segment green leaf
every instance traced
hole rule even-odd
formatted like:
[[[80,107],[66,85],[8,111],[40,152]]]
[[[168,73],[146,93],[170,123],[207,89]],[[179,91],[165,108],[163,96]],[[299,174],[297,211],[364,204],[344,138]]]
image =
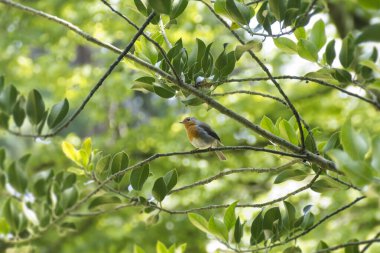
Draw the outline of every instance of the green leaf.
[[[4,169],[4,164],[6,156],[6,152],[4,148],[2,147],[0,147],[0,169]]]
[[[230,231],[235,224],[236,221],[235,208],[238,202],[239,201],[235,201],[227,208],[224,217],[224,223],[228,231]]]
[[[275,17],[277,21],[282,21],[285,15],[286,5],[286,1],[282,0],[269,0],[269,5],[271,12]]]
[[[123,151],[120,152],[114,155],[113,159],[112,157],[111,168],[111,173],[114,174],[115,174],[122,170],[127,168],[129,164],[129,158],[127,154]],[[115,178],[116,183],[117,182],[120,182],[123,176],[124,175],[121,175]]]
[[[302,181],[304,179],[308,176],[308,174],[305,170],[297,169],[289,169],[283,171],[275,178],[274,183],[274,184],[278,184],[284,182],[288,180]]]
[[[69,110],[69,104],[67,99],[65,97],[65,99],[57,104],[54,105],[50,111],[50,112],[47,119],[47,124],[50,129],[54,128],[55,127],[63,121],[67,114]]]
[[[279,125],[279,129],[281,136],[288,140],[292,143],[296,145],[298,145],[298,138],[296,133],[294,129],[289,123],[289,122],[284,119],[282,120],[281,120]]]
[[[306,39],[307,37],[307,35],[304,27],[300,26],[302,27],[298,27],[294,32],[294,36],[295,35],[298,41],[302,39]]]
[[[347,71],[343,69],[338,69],[334,68],[332,74],[333,77],[341,83],[350,83],[352,80],[351,74]]]
[[[236,243],[240,243],[241,239],[243,235],[244,229],[243,231],[244,227],[244,224],[241,224],[239,216],[236,220],[234,228],[234,239]]]
[[[314,44],[313,43],[309,41],[304,39],[300,39],[298,42],[297,47],[297,51],[300,57],[313,62],[317,62],[318,60],[318,51]]]
[[[29,92],[26,104],[26,113],[28,117],[30,122],[34,125],[36,125],[42,121],[44,116],[45,110],[45,106],[42,97],[38,91],[34,89],[30,92]]]
[[[355,45],[354,40],[351,34],[348,34],[343,40],[341,50],[339,54],[339,60],[343,67],[348,68],[351,64],[353,62],[354,58]]]
[[[170,98],[174,96],[175,94],[175,90],[167,85],[162,83],[161,84],[155,83],[153,87],[155,93],[159,96],[163,98]]]
[[[135,244],[134,246],[133,253],[145,253],[145,251],[139,246]]]
[[[251,18],[251,15],[249,7],[237,1],[233,0],[227,0],[225,5],[226,9],[227,10],[229,15],[232,19],[234,21],[243,25],[248,25]]]
[[[3,75],[1,75],[0,78],[0,93],[3,89],[5,84],[5,79]]]
[[[295,42],[290,39],[284,37],[281,37],[277,38],[273,38],[273,41],[277,48],[278,48],[285,52],[290,54],[297,53],[297,46]]]
[[[62,207],[65,209],[72,207],[75,204],[78,199],[79,195],[78,191],[75,186],[73,187],[71,187],[64,190],[61,195],[62,201]]]
[[[178,176],[177,171],[174,169],[165,174],[164,178],[163,176],[166,186],[167,192],[168,192],[177,184],[177,180]]]
[[[63,151],[67,158],[68,158],[72,161],[73,161],[80,166],[81,165],[80,160],[80,156],[79,151],[75,149],[75,148],[71,143],[64,141],[63,141],[61,145],[61,147]]]
[[[376,23],[378,24],[375,24],[365,27],[356,39],[355,42],[357,44],[364,42],[380,42],[380,23]]]
[[[318,51],[323,47],[326,42],[325,25],[323,21],[322,20],[318,20],[314,25],[311,31],[310,37],[310,41],[314,44]]]
[[[361,252],[359,250],[359,245],[357,244],[358,245],[354,245],[346,246],[345,249],[345,253],[357,253]],[[359,240],[355,239],[351,239],[353,240],[349,240],[348,242],[359,242]]]
[[[16,103],[17,95],[18,97],[18,92],[16,88],[12,85],[8,85],[1,91],[0,96],[0,108],[1,108],[8,114],[10,114],[12,112],[14,104]]]
[[[372,174],[373,172],[366,162],[362,161],[356,161],[351,158],[347,153],[341,150],[333,149],[326,153],[333,159],[333,160],[337,165],[338,169],[342,170],[355,184],[359,186],[363,186],[369,183],[372,179]]]
[[[193,225],[202,231],[206,233],[209,233],[208,227],[208,223],[206,219],[202,216],[196,213],[188,213],[188,218]]]
[[[271,119],[264,115],[261,121],[260,126],[264,129],[276,135],[279,135],[279,131],[273,123]]]
[[[21,127],[23,123],[26,116],[25,109],[24,111],[25,105],[25,98],[22,96],[20,96],[13,108],[13,119],[16,125],[16,126]]]
[[[340,144],[340,142],[339,138],[340,132],[335,132],[335,133],[331,135],[328,141],[324,147],[323,149],[323,153],[325,153],[330,150],[338,148]]]
[[[330,247],[325,242],[321,240],[318,244],[317,247],[317,251],[320,250],[326,249]],[[325,253],[329,253],[332,251],[325,251]]]
[[[134,81],[134,86],[133,84],[132,89],[139,90],[146,90],[150,92],[154,92],[153,83],[155,82],[155,78],[148,76],[144,76],[139,78]]]
[[[28,180],[26,175],[24,171],[17,167],[15,163],[12,163],[9,167],[7,173],[7,177],[9,182],[15,190],[16,190],[20,193],[25,193],[27,188]]]
[[[177,18],[186,8],[188,4],[188,0],[174,0],[173,3],[172,12],[171,10],[170,18],[173,19]]]
[[[104,179],[108,176],[109,172],[109,168],[111,160],[111,155],[107,155],[103,157],[96,163],[96,165],[95,170],[96,174],[100,179]]]
[[[342,188],[342,186],[337,184],[337,183],[329,178],[325,177],[321,179],[319,179],[315,182],[313,184],[310,188],[314,191],[320,193],[329,192],[346,189],[348,188]]]
[[[19,210],[16,209],[11,198],[8,198],[5,203],[2,210],[2,214],[6,220],[7,224],[10,226],[11,230],[18,230],[18,228],[20,224],[20,219],[18,214]]]
[[[208,229],[210,233],[211,233],[217,237],[222,240],[228,241],[228,232],[226,227],[223,223],[223,222],[218,219],[215,219],[214,216],[211,216],[208,223]]]
[[[287,248],[282,252],[285,253],[302,253],[302,251],[299,247],[295,246],[291,246]]]
[[[291,230],[293,227],[295,220],[296,210],[294,206],[289,202],[287,201],[282,202],[284,203],[285,208],[286,212],[285,215],[282,220],[283,225],[286,229]]]
[[[380,173],[380,136],[377,136],[373,139],[372,144],[372,153],[371,166],[375,169]]]
[[[134,2],[139,12],[143,14],[145,16],[149,15],[148,14],[147,8],[146,7],[142,1],[140,0],[134,0]]]
[[[70,174],[66,176],[62,184],[62,189],[66,189],[74,186],[74,185],[76,181],[76,175],[74,174]]]
[[[167,190],[165,182],[162,176],[156,180],[152,189],[152,194],[155,199],[160,202],[164,199],[167,193]]]
[[[242,56],[244,52],[251,50],[254,52],[258,52],[262,50],[263,45],[261,40],[260,40],[255,39],[248,42],[243,45],[240,45],[236,46],[235,51],[235,56],[236,60],[239,60],[241,56]]]
[[[263,229],[267,229],[273,231],[273,226],[274,222],[279,221],[280,224],[281,222],[281,216],[280,209],[277,207],[273,207],[266,211],[266,212],[264,216],[263,225]]]
[[[352,159],[357,160],[363,160],[369,148],[369,144],[367,142],[366,138],[361,134],[355,131],[352,127],[350,121],[346,121],[346,122],[342,127],[340,135],[340,139],[343,146],[344,151],[348,153]]]
[[[132,170],[130,177],[130,181],[131,185],[134,190],[141,190],[143,186],[149,175],[149,164],[147,164],[142,167],[137,169]]]
[[[251,226],[251,230],[250,245],[255,245],[259,243],[264,240],[263,223],[262,212],[260,212],[253,221]]]
[[[170,15],[171,13],[172,5],[172,1],[170,0],[148,0],[149,5],[158,13],[161,14],[165,14]]]
[[[336,56],[335,47],[335,40],[332,40],[327,44],[326,49],[324,56],[325,59],[327,64],[329,64],[331,66]]]
[[[0,218],[0,234],[5,235],[9,233],[10,231],[10,227],[5,218],[1,217]]]
[[[121,201],[119,197],[115,196],[108,196],[104,195],[106,196],[99,196],[94,198],[90,203],[88,207],[89,210],[92,210],[100,206],[105,205],[113,204],[117,204],[121,203]]]
[[[169,251],[163,243],[159,241],[157,241],[156,246],[156,253],[169,253]]]
[[[313,213],[309,212],[306,212],[304,216],[303,215],[303,220],[301,226],[304,230],[310,228],[314,223],[315,218]]]

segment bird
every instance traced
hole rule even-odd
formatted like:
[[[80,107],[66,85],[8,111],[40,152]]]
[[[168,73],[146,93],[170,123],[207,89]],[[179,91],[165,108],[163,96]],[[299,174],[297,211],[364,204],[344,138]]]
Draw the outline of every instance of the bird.
[[[223,146],[219,137],[213,129],[207,124],[203,122],[198,120],[194,117],[187,117],[178,123],[184,124],[187,134],[188,138],[190,142],[195,148],[200,149],[214,148],[219,146]],[[220,151],[214,151],[220,160],[226,160],[225,155]]]

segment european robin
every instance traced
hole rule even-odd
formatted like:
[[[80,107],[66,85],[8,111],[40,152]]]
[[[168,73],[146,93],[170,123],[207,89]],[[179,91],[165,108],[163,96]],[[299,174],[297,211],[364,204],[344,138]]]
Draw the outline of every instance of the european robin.
[[[213,129],[209,125],[205,123],[200,121],[193,117],[187,117],[182,121],[178,123],[184,124],[187,134],[189,140],[192,145],[197,148],[200,149],[214,148],[218,146],[223,146],[219,137]],[[215,152],[220,160],[226,160],[226,158],[221,151],[215,151]]]

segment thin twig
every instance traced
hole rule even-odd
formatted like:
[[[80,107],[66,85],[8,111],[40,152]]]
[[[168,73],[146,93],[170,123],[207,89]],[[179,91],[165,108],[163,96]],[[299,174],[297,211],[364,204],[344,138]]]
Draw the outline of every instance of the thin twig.
[[[375,242],[371,242],[367,244],[360,252],[361,253],[363,253],[369,249],[369,247]],[[375,237],[371,240],[376,239],[380,238],[380,232],[379,232],[374,236]]]
[[[283,196],[266,202],[255,204],[237,204],[236,207],[241,208],[261,208],[270,205],[286,200],[286,199],[310,188],[320,175],[319,171],[312,179],[309,183]],[[160,207],[159,209],[170,214],[185,214],[193,212],[206,211],[204,210],[220,209],[229,207],[229,205],[227,204],[221,204],[219,205],[212,205],[184,210],[171,210]]]
[[[338,90],[350,96],[355,97],[366,102],[371,104],[380,109],[380,102],[361,96],[355,93],[349,91],[341,87],[332,84],[325,81],[314,78],[309,77],[299,76],[284,75],[282,76],[273,76],[274,79],[279,80],[281,79],[298,80],[315,83]],[[232,79],[228,79],[223,81],[213,82],[207,83],[207,85],[219,85],[223,83],[238,82],[250,82],[263,81],[267,81],[271,79],[268,77],[258,77],[256,78],[252,78]]]
[[[354,246],[358,245],[367,244],[380,243],[380,239],[371,239],[373,240],[369,240],[349,242],[342,244],[327,248],[316,251],[315,253],[320,253],[333,251],[350,246]]]
[[[223,96],[237,94],[243,94],[254,95],[263,97],[270,98],[277,101],[286,106],[288,106],[287,105],[286,101],[282,100],[282,99],[275,96],[274,96],[267,94],[259,92],[244,90],[235,90],[235,91],[220,93],[213,93],[212,96]]]
[[[299,159],[296,159],[277,167],[273,168],[244,168],[225,170],[215,175],[210,177],[193,183],[182,187],[177,188],[169,192],[168,195],[174,193],[192,188],[201,185],[205,185],[215,180],[225,176],[237,173],[243,173],[247,172],[254,173],[264,173],[279,172],[301,161],[303,161]]]

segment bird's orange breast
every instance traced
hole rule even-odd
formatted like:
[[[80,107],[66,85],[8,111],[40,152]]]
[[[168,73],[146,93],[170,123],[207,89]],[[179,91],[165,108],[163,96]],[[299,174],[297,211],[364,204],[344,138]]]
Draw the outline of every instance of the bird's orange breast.
[[[187,135],[190,141],[191,142],[194,138],[198,138],[199,137],[199,133],[196,126],[194,125],[190,125],[192,126],[184,126],[186,127]]]

